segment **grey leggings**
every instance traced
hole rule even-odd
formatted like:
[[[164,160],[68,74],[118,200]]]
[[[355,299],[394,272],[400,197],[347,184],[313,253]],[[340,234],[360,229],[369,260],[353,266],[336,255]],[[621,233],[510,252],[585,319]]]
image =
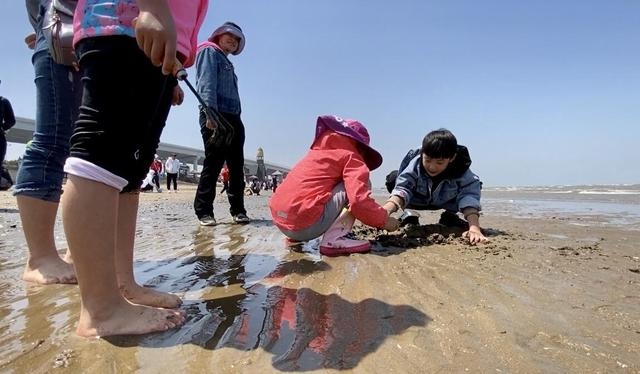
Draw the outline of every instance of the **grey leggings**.
[[[344,184],[341,182],[332,189],[332,196],[325,205],[324,211],[321,217],[309,227],[299,231],[281,230],[286,236],[294,240],[301,241],[307,241],[318,237],[325,233],[338,217],[344,207],[346,207],[348,202]]]

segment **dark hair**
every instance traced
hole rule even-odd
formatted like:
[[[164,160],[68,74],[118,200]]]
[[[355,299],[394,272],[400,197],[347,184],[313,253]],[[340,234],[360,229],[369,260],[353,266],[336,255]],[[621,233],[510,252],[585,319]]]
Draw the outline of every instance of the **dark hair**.
[[[446,158],[448,159],[453,158],[457,151],[457,140],[453,134],[449,130],[442,128],[432,131],[425,136],[422,143],[421,153],[426,155],[431,158]]]

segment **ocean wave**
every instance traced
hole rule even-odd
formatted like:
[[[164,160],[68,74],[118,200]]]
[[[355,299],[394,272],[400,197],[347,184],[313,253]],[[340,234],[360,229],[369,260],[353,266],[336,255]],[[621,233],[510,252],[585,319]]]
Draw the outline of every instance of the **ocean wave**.
[[[510,186],[488,187],[483,188],[484,191],[514,193],[512,192],[525,193],[559,194],[575,194],[598,195],[640,195],[640,185],[635,184],[633,185],[590,185],[554,186]]]
[[[624,190],[582,190],[577,192],[579,193],[577,194],[599,195],[640,195],[640,191]]]

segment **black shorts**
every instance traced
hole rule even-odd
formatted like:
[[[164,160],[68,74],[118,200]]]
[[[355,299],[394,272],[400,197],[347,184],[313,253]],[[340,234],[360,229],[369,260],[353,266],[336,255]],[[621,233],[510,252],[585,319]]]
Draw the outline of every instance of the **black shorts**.
[[[127,183],[122,192],[138,190],[153,160],[171,105],[173,89],[177,84],[175,77],[162,75],[160,67],[155,67],[138,46],[135,39],[127,36],[104,36],[83,39],[75,46],[82,72],[83,95],[78,117],[70,143],[70,156],[81,159],[98,167],[98,172],[106,171],[124,179]]]

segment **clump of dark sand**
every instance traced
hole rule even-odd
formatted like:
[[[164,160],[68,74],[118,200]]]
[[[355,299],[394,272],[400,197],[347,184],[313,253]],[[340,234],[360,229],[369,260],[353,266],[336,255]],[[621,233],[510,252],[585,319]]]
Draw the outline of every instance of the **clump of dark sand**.
[[[385,230],[381,230],[363,226],[358,226],[354,227],[353,234],[357,239],[366,240],[375,240],[383,246],[388,247],[411,248],[436,244],[454,244],[463,242],[462,234],[466,231],[460,228],[448,227],[437,224],[432,224],[428,225],[408,225],[395,232],[390,233]]]

